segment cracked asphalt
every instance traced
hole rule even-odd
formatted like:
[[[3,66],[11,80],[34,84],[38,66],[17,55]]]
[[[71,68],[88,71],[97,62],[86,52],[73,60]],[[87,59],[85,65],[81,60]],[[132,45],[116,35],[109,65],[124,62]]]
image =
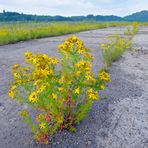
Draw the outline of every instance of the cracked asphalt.
[[[39,39],[2,46],[0,46],[0,148],[11,148],[9,147],[18,148],[38,147],[61,148],[132,148],[148,148],[148,74],[148,27],[140,27],[138,34],[133,39],[133,43],[132,50],[127,51],[118,61],[114,62],[109,69],[112,82],[108,84],[108,90],[101,93],[107,98],[95,103],[91,112],[77,127],[77,133],[71,133],[67,131],[60,131],[54,135],[50,145],[46,146],[37,144],[31,139],[33,135],[30,129],[23,121],[18,112],[22,108],[17,106],[16,102],[11,100],[8,96],[7,93],[9,87],[8,83],[11,79],[11,67],[16,63],[21,63],[25,60],[23,55],[25,51],[42,52],[54,56],[60,57],[57,51],[57,46],[65,40],[69,35]],[[93,69],[96,73],[98,69],[103,68],[102,55],[100,45],[105,42],[104,37],[107,35],[111,35],[117,33],[124,36],[124,31],[126,31],[126,27],[112,27],[108,28],[78,33],[76,35],[85,42],[87,47],[91,48],[95,58]]]

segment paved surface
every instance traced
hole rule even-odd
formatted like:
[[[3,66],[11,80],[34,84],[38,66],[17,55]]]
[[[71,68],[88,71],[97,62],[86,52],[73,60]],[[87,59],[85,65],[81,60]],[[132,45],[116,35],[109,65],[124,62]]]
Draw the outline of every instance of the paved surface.
[[[110,96],[112,100],[109,104],[108,108],[109,112],[106,115],[107,119],[104,123],[103,127],[98,130],[98,134],[96,137],[97,145],[98,147],[113,148],[148,148],[148,28],[142,27],[137,35],[133,38],[133,47],[132,51],[126,52],[123,56],[120,61],[114,63],[110,70],[112,77],[112,82],[108,92],[108,96]]]
[[[114,148],[135,148],[148,147],[148,107],[147,109],[148,101],[148,61],[148,28],[140,28],[139,34],[135,36],[134,41],[135,42],[133,46],[136,51],[128,52],[118,61],[114,63],[110,70],[112,81],[109,85],[109,89],[105,93],[107,99],[96,103],[88,116],[77,128],[78,129],[77,133],[70,133],[66,131],[59,131],[53,138],[51,145],[46,147],[65,148],[84,148],[82,147],[95,148],[105,147]],[[29,128],[18,114],[19,108],[14,101],[10,100],[7,95],[8,87],[8,82],[11,78],[11,72],[10,68],[16,63],[21,63],[24,61],[23,54],[27,50],[35,52],[39,51],[60,57],[56,50],[57,46],[66,39],[68,35],[65,36],[55,37],[41,39],[25,42],[10,45],[0,46],[0,148],[11,148],[9,147],[17,148],[42,147],[31,140],[32,134]],[[104,36],[118,33],[122,35],[126,29],[125,27],[115,27],[79,33],[77,35],[84,41],[87,46],[93,49],[93,54],[95,55],[95,59],[93,67],[95,72],[99,68],[103,67],[102,57],[100,48],[100,44],[104,42]]]

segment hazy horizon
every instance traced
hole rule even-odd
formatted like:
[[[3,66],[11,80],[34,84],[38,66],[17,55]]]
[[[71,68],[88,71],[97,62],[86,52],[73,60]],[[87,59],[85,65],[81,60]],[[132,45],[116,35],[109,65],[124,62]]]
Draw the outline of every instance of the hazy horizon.
[[[45,15],[49,15],[56,16],[54,15],[69,16],[78,16],[91,14],[96,15],[114,15],[122,17],[137,12],[148,9],[148,1],[146,0],[140,0],[142,1],[136,0],[91,0],[93,1],[85,0],[81,0],[77,1],[73,0],[63,0],[65,1],[57,0],[52,1],[50,0],[41,0],[43,1],[35,0],[30,1],[28,0],[23,0],[19,2],[17,1],[19,0],[0,0],[0,12],[4,11],[3,10],[7,11],[23,13],[28,14]]]

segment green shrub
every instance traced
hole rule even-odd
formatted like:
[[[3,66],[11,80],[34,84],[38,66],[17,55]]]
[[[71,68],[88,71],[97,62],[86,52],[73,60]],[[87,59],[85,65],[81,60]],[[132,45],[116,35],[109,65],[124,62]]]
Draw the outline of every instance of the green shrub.
[[[76,131],[75,125],[80,123],[81,120],[88,114],[92,107],[94,101],[99,100],[98,91],[106,89],[106,82],[110,81],[110,77],[108,73],[104,71],[99,72],[97,76],[95,76],[92,70],[92,65],[93,57],[90,52],[92,51],[85,47],[84,43],[75,36],[73,36],[66,40],[63,44],[59,46],[59,51],[62,55],[62,58],[58,60],[57,58],[48,56],[45,54],[40,53],[34,54],[31,52],[26,52],[25,54],[26,60],[22,66],[18,64],[14,65],[12,71],[14,76],[11,83],[11,87],[8,93],[10,97],[18,101],[21,105],[25,104],[31,108],[22,110],[21,114],[24,118],[31,128],[35,135],[34,137],[40,142],[48,144],[49,137],[51,137],[57,130],[62,129],[68,129],[72,131]],[[31,114],[31,110],[37,111],[35,117]]]
[[[131,44],[131,39],[127,39],[119,36],[120,35],[115,35],[110,37],[109,38],[109,42],[105,44],[102,44],[101,47],[102,49],[104,62],[106,67],[107,67],[113,63],[111,62],[113,62],[119,59],[121,56],[125,51],[125,50],[129,48]]]
[[[132,36],[137,34],[139,27],[140,24],[136,22],[135,21],[132,25],[132,29],[131,27],[128,27],[126,32],[123,34],[128,35]]]

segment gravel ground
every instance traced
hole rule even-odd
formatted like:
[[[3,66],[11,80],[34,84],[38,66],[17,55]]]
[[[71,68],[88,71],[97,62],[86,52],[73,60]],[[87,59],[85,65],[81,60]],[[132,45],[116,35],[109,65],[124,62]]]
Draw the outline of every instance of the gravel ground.
[[[148,103],[148,68],[148,28],[144,27],[141,27],[139,33],[134,38],[133,50],[128,52],[118,61],[114,63],[110,69],[111,77],[112,81],[109,85],[109,89],[104,92],[107,99],[95,103],[92,110],[86,119],[77,127],[78,131],[75,133],[71,133],[67,131],[60,131],[54,135],[51,145],[45,146],[51,148],[100,148],[102,147],[107,148],[144,148],[148,147],[148,115],[147,117],[148,109],[147,107]],[[19,117],[18,112],[20,109],[14,101],[10,100],[7,95],[8,87],[8,82],[11,78],[11,66],[15,63],[21,63],[24,61],[23,54],[27,50],[35,52],[39,51],[60,57],[56,50],[58,44],[64,41],[68,36],[67,34],[66,36],[54,37],[41,39],[19,43],[10,45],[0,46],[0,122],[0,148],[11,148],[46,147],[38,144],[31,140],[32,134],[29,128],[23,121],[21,117]],[[123,34],[126,29],[125,27],[110,27],[110,28],[88,31],[76,34],[83,40],[87,46],[93,49],[93,54],[95,55],[95,59],[93,67],[95,72],[99,68],[103,68],[102,56],[100,48],[100,44],[104,42],[104,37],[107,35],[111,35],[115,33]]]

